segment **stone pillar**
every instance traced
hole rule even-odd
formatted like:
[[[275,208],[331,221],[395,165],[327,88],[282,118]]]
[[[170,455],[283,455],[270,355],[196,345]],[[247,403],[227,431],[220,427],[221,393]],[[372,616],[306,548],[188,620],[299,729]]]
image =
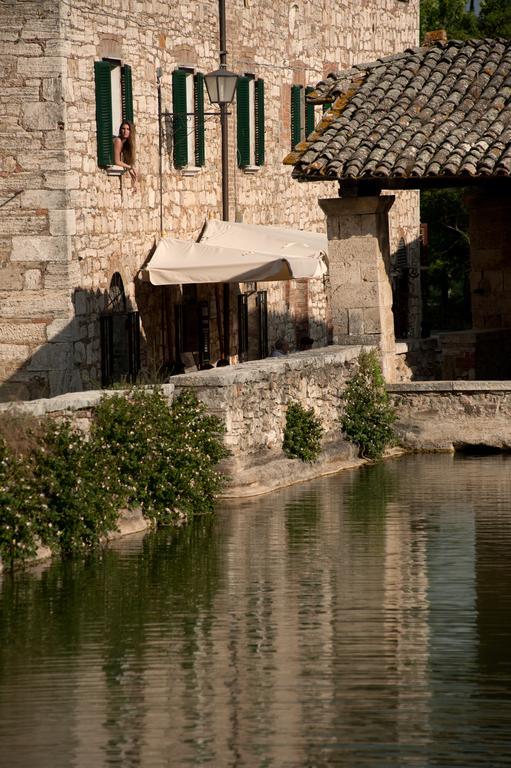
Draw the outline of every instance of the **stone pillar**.
[[[477,330],[490,329],[511,328],[511,194],[503,190],[495,192],[485,188],[481,191],[466,193],[465,200],[469,214],[469,230],[471,257],[471,289],[472,327]]]
[[[393,381],[395,364],[395,341],[392,308],[392,293],[389,277],[390,255],[388,213],[394,201],[394,196],[383,196],[334,198],[320,200],[319,203],[327,218],[327,233],[329,244],[330,297],[334,344],[368,344],[380,346],[383,370],[387,380]]]

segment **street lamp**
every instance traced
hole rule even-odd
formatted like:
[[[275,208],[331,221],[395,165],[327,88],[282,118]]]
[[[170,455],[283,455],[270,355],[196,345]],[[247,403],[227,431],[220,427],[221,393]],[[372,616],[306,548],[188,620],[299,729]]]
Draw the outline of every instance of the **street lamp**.
[[[238,76],[227,70],[226,17],[225,0],[219,0],[219,28],[220,66],[217,70],[205,75],[206,86],[211,103],[218,104],[220,112],[221,144],[222,219],[229,222],[229,161],[227,111],[228,105],[233,102]],[[223,342],[221,351],[222,357],[228,358],[230,351],[230,288],[228,283],[223,284]]]
[[[238,75],[224,68],[221,68],[210,73],[206,74],[204,78],[210,102],[214,104],[225,105],[232,103],[235,94]]]

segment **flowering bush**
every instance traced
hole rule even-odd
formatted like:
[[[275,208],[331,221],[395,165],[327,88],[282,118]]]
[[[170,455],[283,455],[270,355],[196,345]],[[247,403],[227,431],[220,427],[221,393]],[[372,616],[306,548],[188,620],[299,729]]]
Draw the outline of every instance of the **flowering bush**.
[[[192,393],[186,392],[177,397],[169,409],[160,389],[134,389],[127,394],[106,396],[97,408],[88,438],[68,422],[47,422],[41,432],[38,447],[30,446],[23,458],[0,437],[0,557],[9,564],[34,556],[39,540],[64,555],[82,554],[102,541],[108,533],[116,529],[119,509],[141,507],[144,515],[158,523],[181,521],[212,509],[215,495],[222,486],[223,477],[215,466],[227,453],[221,441],[223,427],[219,419],[206,413],[205,407]]]
[[[111,456],[118,469],[124,506],[141,506],[145,516],[163,524],[212,509],[214,496],[222,485],[223,476],[214,468],[227,453],[221,442],[223,427],[219,419],[206,413],[205,407],[192,392],[184,392],[176,398],[169,409],[160,388],[149,389],[134,389],[126,396],[117,395],[104,398],[96,411],[91,438],[103,451]]]
[[[41,526],[43,542],[65,555],[79,554],[96,546],[107,534],[116,529],[120,497],[116,469],[109,456],[93,441],[88,441],[82,433],[74,430],[68,422],[50,424],[45,435],[43,447],[34,453],[34,477],[38,492],[39,504],[37,512]]]
[[[4,439],[0,437],[0,556],[5,563],[12,566],[15,561],[24,560],[34,556],[36,552],[38,527],[36,523],[36,493],[31,477],[29,465],[23,460],[7,449]]]
[[[321,448],[321,441],[323,430],[320,421],[312,409],[306,410],[299,403],[289,402],[286,414],[286,425],[284,433],[283,450],[289,458],[297,458],[307,462],[313,462],[318,458]]]
[[[358,446],[362,457],[373,459],[377,459],[381,457],[386,447],[392,444],[395,438],[392,426],[396,418],[395,412],[390,403],[384,380],[375,351],[360,353],[358,360],[358,369],[348,382],[342,397],[345,403],[344,412],[341,419],[341,427],[347,438]]]

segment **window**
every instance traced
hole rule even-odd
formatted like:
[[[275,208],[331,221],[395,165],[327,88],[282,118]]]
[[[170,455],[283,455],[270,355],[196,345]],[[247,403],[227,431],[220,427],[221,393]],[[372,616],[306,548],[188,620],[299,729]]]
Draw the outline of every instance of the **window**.
[[[173,71],[172,76],[173,104],[173,126],[174,142],[173,146],[174,164],[177,168],[198,167],[205,165],[204,101],[204,76],[200,73],[195,73],[190,70],[178,69]]]
[[[120,125],[123,120],[133,121],[132,71],[130,66],[122,65],[120,61],[104,60],[95,62],[96,117],[98,166],[103,167],[113,164],[113,138],[118,135]]]
[[[293,85],[291,87],[291,148],[294,149],[295,145],[302,141],[314,130],[315,124],[315,105],[306,102],[305,96],[315,89],[309,86]]]
[[[126,299],[122,279],[119,273],[115,273],[112,278],[107,298],[107,305],[104,312],[100,317],[102,387],[109,386],[116,382],[135,382],[140,368],[140,332],[139,313],[126,311]]]
[[[255,168],[264,164],[265,155],[264,130],[264,80],[257,78],[252,75],[246,75],[238,78],[237,87],[237,151],[239,168]]]

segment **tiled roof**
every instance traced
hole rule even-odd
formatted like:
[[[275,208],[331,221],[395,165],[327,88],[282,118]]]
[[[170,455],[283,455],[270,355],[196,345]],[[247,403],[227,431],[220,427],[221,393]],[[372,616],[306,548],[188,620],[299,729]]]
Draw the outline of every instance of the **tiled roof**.
[[[346,71],[330,75],[309,94],[308,100],[317,103],[331,102],[332,106],[306,141],[299,143],[283,162],[296,166],[292,175],[301,180],[336,179],[358,183],[364,180],[395,183],[428,180],[438,177],[511,177],[511,41],[484,39],[438,43],[430,47],[415,48],[368,64],[360,64]]]

